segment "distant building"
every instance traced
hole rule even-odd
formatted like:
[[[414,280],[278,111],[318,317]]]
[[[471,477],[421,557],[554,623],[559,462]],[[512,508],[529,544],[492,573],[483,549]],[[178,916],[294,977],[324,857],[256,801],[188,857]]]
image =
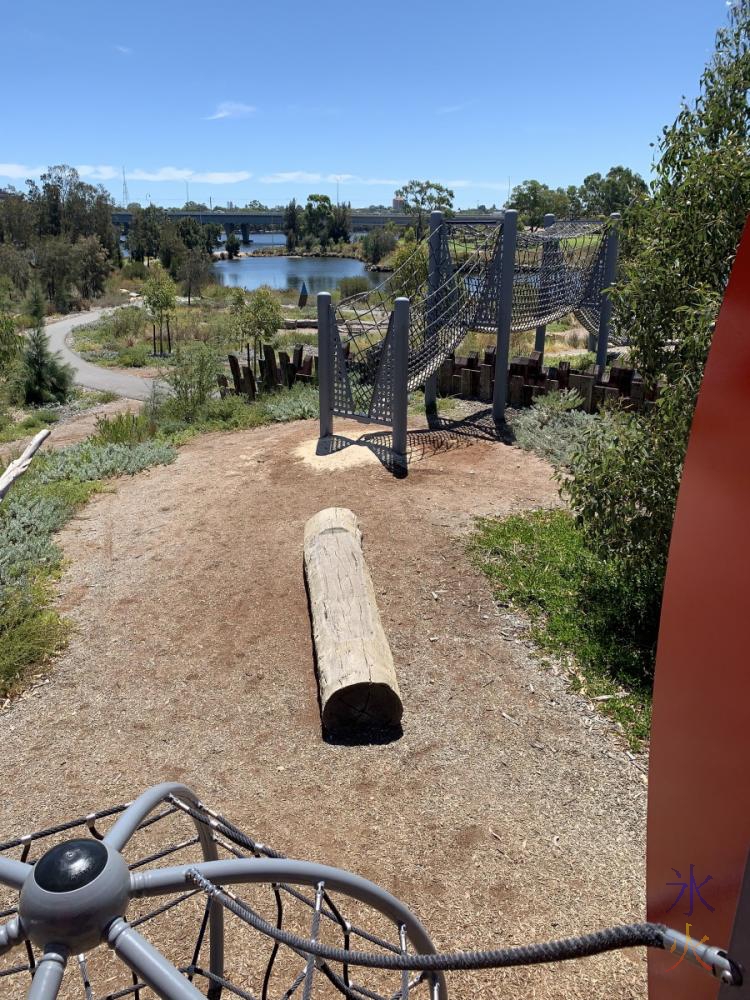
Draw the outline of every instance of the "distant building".
[[[394,196],[392,200],[392,210],[402,212],[405,210],[405,199],[402,197]]]

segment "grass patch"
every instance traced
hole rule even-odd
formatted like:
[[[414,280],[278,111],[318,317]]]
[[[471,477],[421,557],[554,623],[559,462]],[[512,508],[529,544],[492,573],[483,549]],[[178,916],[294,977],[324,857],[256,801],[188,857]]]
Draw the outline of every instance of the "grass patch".
[[[626,621],[618,620],[611,609],[626,606],[611,567],[589,551],[572,515],[565,511],[539,511],[497,519],[479,520],[470,544],[473,558],[492,582],[498,602],[521,609],[528,616],[532,637],[540,648],[563,659],[569,667],[573,689],[599,701],[601,710],[621,724],[632,749],[641,749],[649,736],[651,707],[651,677],[654,649],[631,632]]]
[[[32,585],[5,587],[0,595],[0,695],[5,697],[17,688],[28,670],[41,666],[65,647],[70,631],[70,625],[51,606],[53,596],[51,582],[38,578]]]
[[[52,607],[54,581],[62,568],[62,553],[52,537],[90,497],[103,489],[105,480],[122,474],[133,474],[152,465],[171,462],[176,455],[174,448],[165,441],[150,441],[132,446],[95,443],[92,439],[66,449],[39,455],[28,473],[18,481],[0,506],[0,696],[6,696],[20,685],[28,670],[42,665],[64,646],[70,627]]]
[[[110,391],[90,390],[75,386],[71,393],[70,401],[68,407],[77,412],[84,412],[89,409],[112,402],[120,398],[118,394]]]
[[[74,387],[67,402],[63,404],[41,408],[29,407],[12,415],[0,413],[0,444],[10,443],[34,435],[39,431],[64,419],[74,417],[92,408],[112,401],[120,397],[115,393],[90,391]]]
[[[187,408],[177,399],[169,397],[147,406],[147,416],[154,426],[156,434],[174,445],[180,445],[196,435],[208,432],[250,429],[271,423],[317,418],[319,414],[318,395],[317,387],[297,383],[292,389],[274,393],[262,394],[254,402],[248,402],[244,397],[229,395],[222,399],[210,398],[194,408]]]
[[[7,443],[33,435],[55,423],[61,418],[55,410],[39,409],[31,412],[17,420],[10,422],[0,430],[0,443]]]

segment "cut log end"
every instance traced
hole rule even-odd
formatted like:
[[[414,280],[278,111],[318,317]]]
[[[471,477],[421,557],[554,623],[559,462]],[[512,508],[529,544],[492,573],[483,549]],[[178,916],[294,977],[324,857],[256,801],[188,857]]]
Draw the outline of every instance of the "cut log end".
[[[334,692],[326,702],[322,715],[324,729],[332,734],[342,734],[356,730],[386,730],[399,728],[404,710],[399,696],[385,683],[360,682]]]

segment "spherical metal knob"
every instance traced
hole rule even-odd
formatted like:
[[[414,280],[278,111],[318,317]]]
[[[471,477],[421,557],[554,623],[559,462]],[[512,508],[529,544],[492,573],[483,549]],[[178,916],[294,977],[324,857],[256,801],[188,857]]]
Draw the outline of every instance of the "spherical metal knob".
[[[108,924],[117,917],[125,917],[130,893],[130,877],[127,865],[121,855],[102,842],[91,839],[76,839],[55,846],[42,856],[27,877],[22,888],[19,903],[19,916],[25,932],[34,944],[42,948],[52,945],[63,946],[73,954],[88,951],[98,945]]]
[[[101,873],[105,866],[108,858],[107,848],[99,841],[91,839],[76,839],[54,846],[35,864],[34,875],[36,883],[44,890],[55,893],[72,891],[88,884]]]

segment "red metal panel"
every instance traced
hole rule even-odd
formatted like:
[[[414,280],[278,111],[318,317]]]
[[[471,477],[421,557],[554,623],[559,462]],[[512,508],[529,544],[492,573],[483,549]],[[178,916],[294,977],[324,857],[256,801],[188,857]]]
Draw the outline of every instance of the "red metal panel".
[[[648,917],[685,932],[688,922],[694,939],[708,935],[710,945],[728,945],[750,839],[750,673],[745,627],[750,619],[750,219],[744,232],[717,323],[694,418],[672,534],[658,645],[650,767],[648,823]],[[719,984],[688,958],[673,968],[680,955],[652,951],[649,955],[649,1000],[715,1000]],[[694,892],[691,914],[689,894],[691,867],[705,904]],[[688,887],[674,906],[682,882]]]

